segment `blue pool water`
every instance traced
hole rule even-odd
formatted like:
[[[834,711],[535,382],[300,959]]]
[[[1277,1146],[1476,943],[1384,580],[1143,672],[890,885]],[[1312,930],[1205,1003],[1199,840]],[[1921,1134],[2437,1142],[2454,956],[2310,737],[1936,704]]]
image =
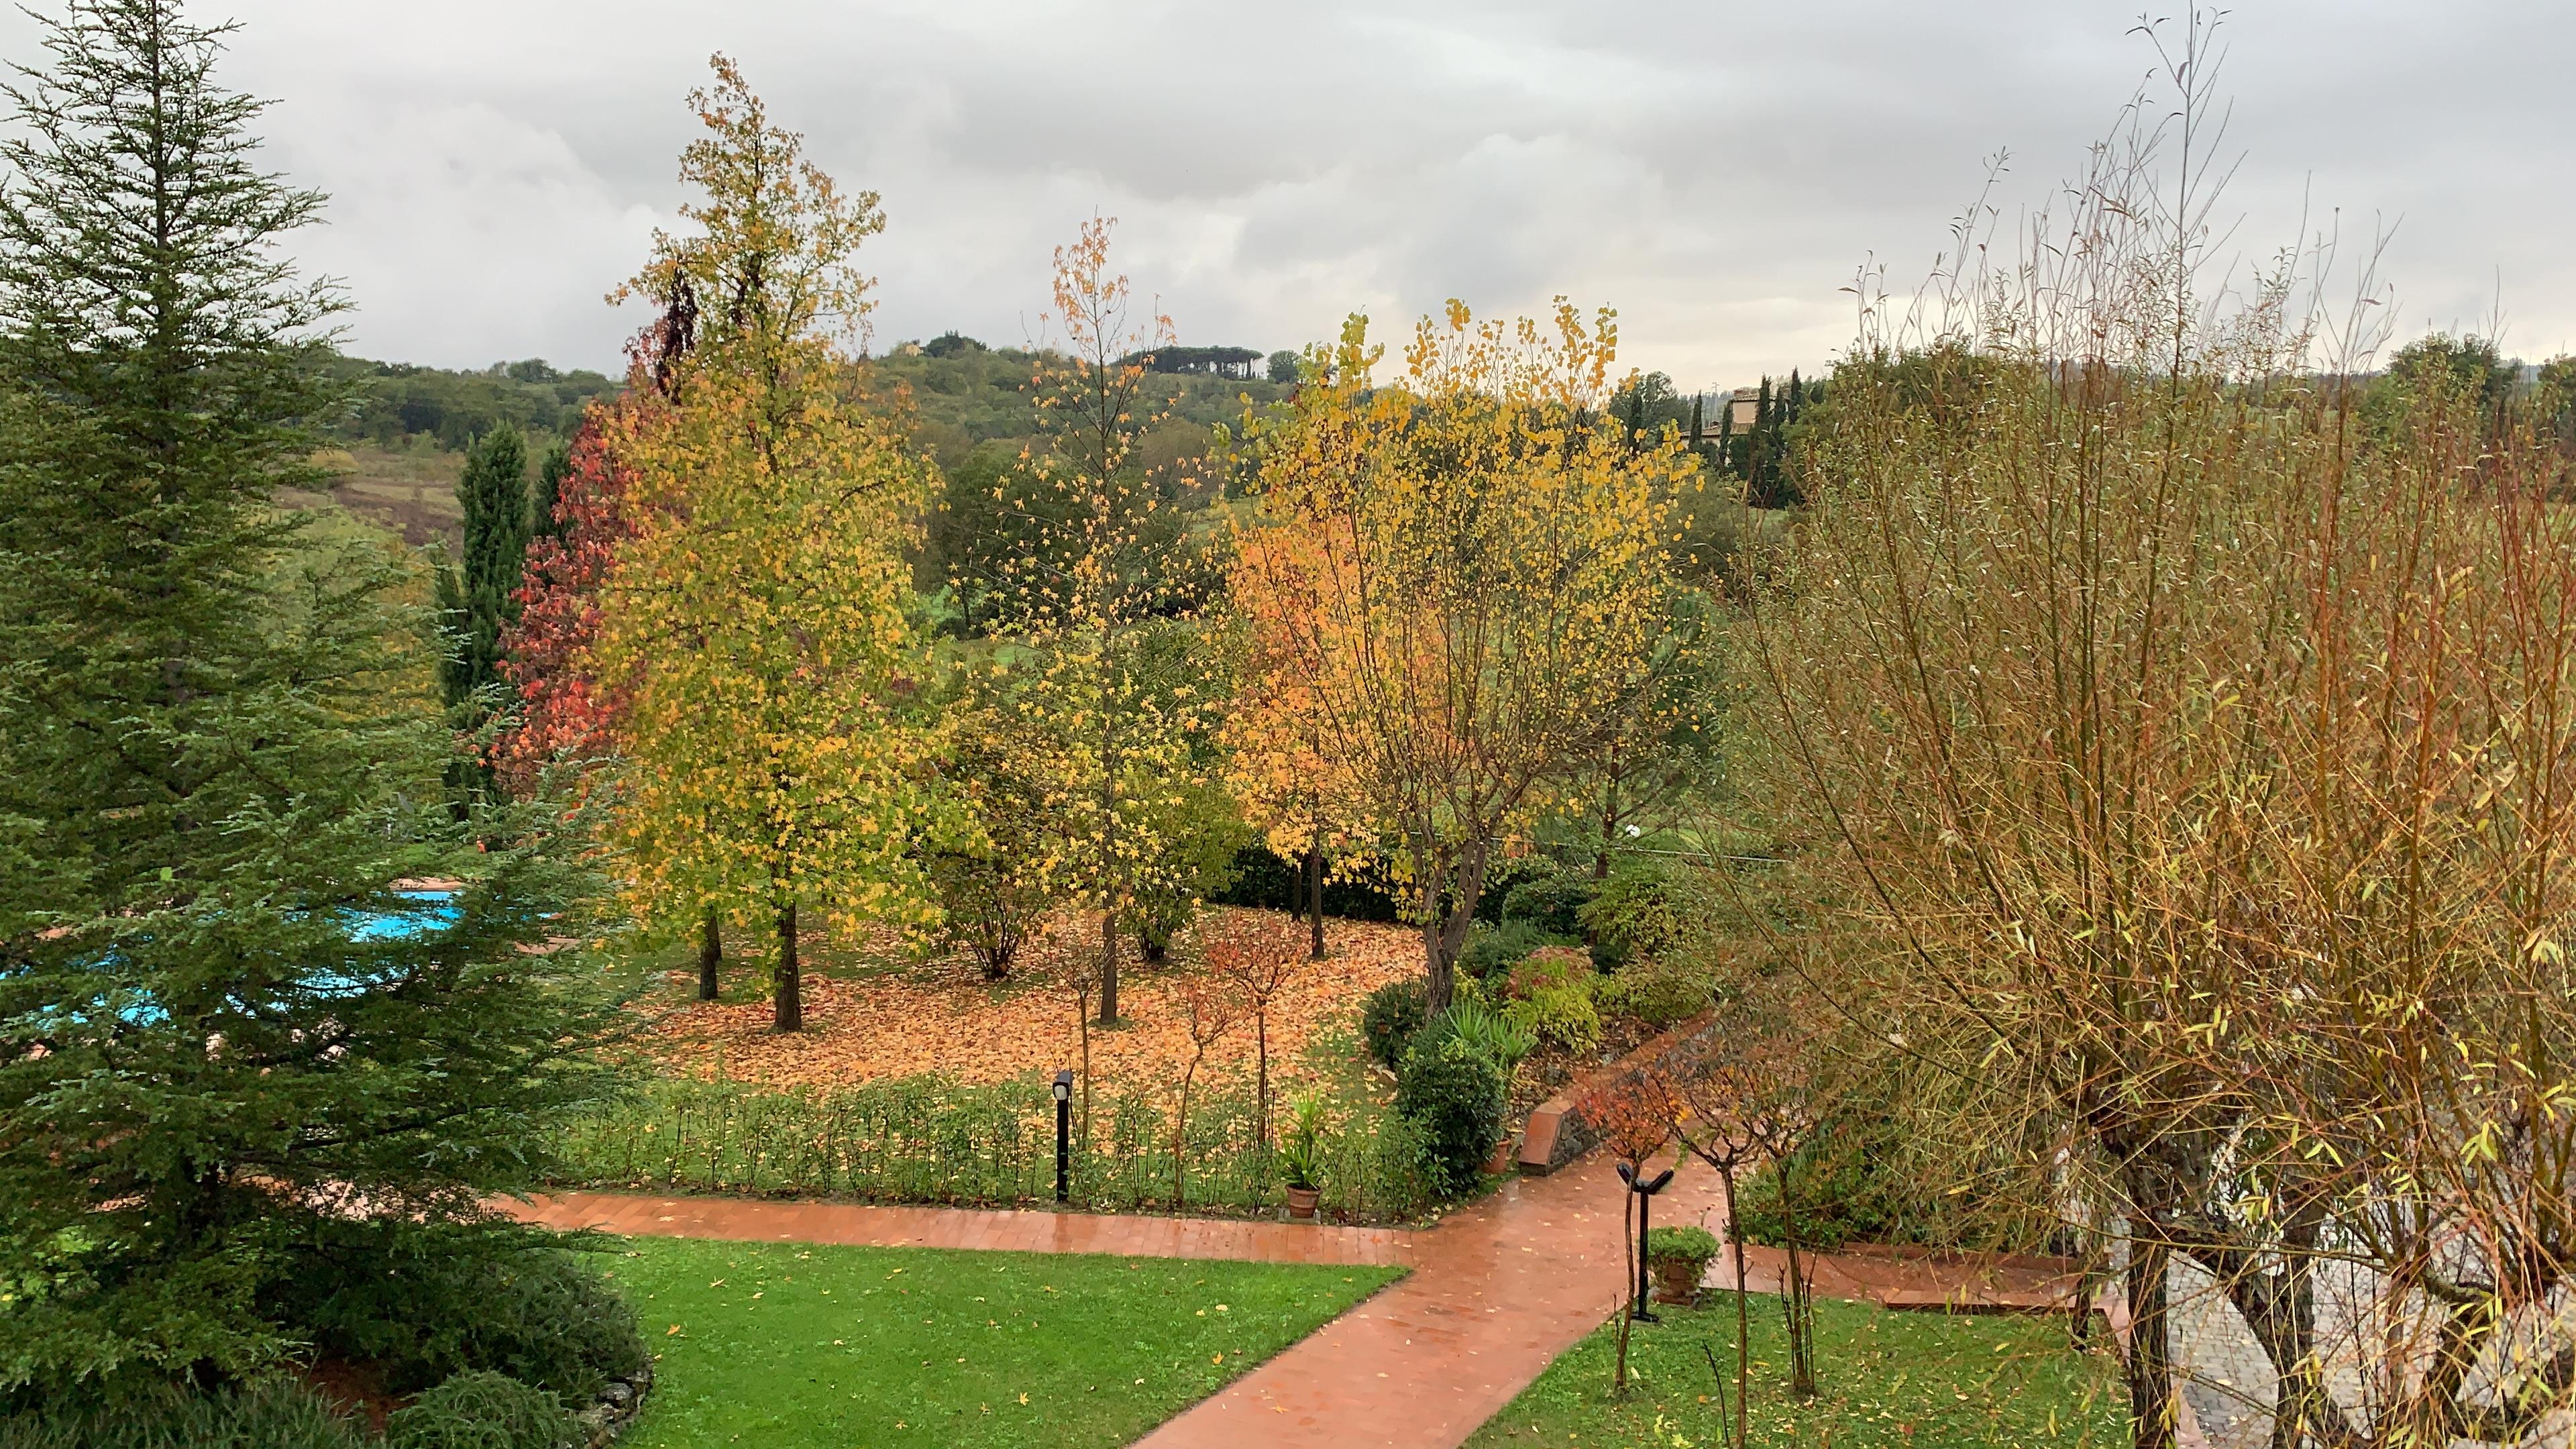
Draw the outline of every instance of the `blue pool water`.
[[[357,914],[353,919],[349,934],[353,941],[399,940],[413,938],[454,924],[459,918],[460,912],[451,892],[440,890],[406,890],[398,893],[403,899],[422,903],[418,908],[406,907],[393,911]]]

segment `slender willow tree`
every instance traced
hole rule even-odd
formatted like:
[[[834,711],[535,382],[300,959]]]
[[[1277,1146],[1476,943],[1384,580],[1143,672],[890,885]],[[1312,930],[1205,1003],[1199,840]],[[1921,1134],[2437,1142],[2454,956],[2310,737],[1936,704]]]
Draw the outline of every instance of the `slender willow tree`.
[[[1574,761],[1597,758],[1647,675],[1670,609],[1666,555],[1679,493],[1697,482],[1699,465],[1676,436],[1642,446],[1605,409],[1616,328],[1607,311],[1590,322],[1562,303],[1549,330],[1532,321],[1479,323],[1454,301],[1443,318],[1420,322],[1398,379],[1377,387],[1364,318],[1351,318],[1337,347],[1311,354],[1296,401],[1251,433],[1260,452],[1258,513],[1239,539],[1233,593],[1262,641],[1243,709],[1296,712],[1263,734],[1316,740],[1378,829],[1404,841],[1418,895],[1431,1007],[1442,1010],[1494,849],[1549,802],[1544,785]]]
[[[849,259],[883,224],[873,193],[846,194],[802,156],[801,138],[776,127],[730,62],[716,58],[717,85],[691,98],[708,133],[684,151],[681,172],[701,197],[682,210],[697,232],[657,238],[655,258],[624,292],[694,316],[692,346],[659,348],[654,358],[656,405],[600,414],[609,452],[631,477],[634,535],[620,544],[603,587],[589,673],[621,682],[619,836],[629,852],[640,913],[702,927],[709,912],[773,929],[774,1021],[781,1032],[802,1027],[800,912],[815,906],[840,924],[923,915],[910,845],[929,804],[923,781],[931,739],[898,709],[906,683],[908,574],[902,555],[923,495],[923,472],[886,421],[863,405],[843,342],[863,321],[866,284]]]
[[[1836,898],[1810,978],[1901,1065],[1953,1083],[1960,1143],[2035,1141],[2058,1207],[2105,1204],[2123,1248],[2133,1442],[2154,1449],[2174,1442],[2173,1268],[2194,1264],[2270,1361],[2275,1446],[2522,1442],[2565,1420],[2576,1367],[2564,1306],[2575,1287],[2576,985],[2566,944],[2575,928],[2576,522],[2549,494],[2559,465],[2530,420],[2437,376],[2373,426],[2349,377],[2368,371],[2369,329],[2294,304],[2314,266],[2286,271],[2234,305],[2212,307],[2207,27],[2173,61],[2179,121],[2155,106],[2069,190],[2074,212],[1991,272],[1942,282],[1919,310],[1883,305],[1835,382],[1811,514],[1750,625],[1791,838],[1814,842],[1803,867]]]
[[[318,1327],[282,1316],[276,1292],[312,1276],[299,1254],[364,1213],[403,1249],[342,1269],[352,1299],[390,1299],[392,1263],[430,1252],[493,1194],[529,1188],[546,1164],[549,1119],[599,1085],[576,1055],[610,1017],[579,954],[517,950],[581,920],[575,878],[554,860],[552,812],[452,819],[438,783],[456,748],[431,692],[426,619],[396,602],[412,582],[397,556],[373,546],[334,547],[276,491],[313,484],[311,420],[339,405],[323,324],[339,305],[328,287],[299,281],[278,245],[321,204],[261,170],[253,126],[262,104],[215,83],[225,30],[190,25],[168,0],[83,0],[42,30],[46,69],[20,73],[0,198],[0,794],[0,1394],[110,1388],[120,1375],[247,1376],[307,1350]],[[463,880],[453,919],[360,930],[366,915],[417,912],[400,883],[427,874]]]

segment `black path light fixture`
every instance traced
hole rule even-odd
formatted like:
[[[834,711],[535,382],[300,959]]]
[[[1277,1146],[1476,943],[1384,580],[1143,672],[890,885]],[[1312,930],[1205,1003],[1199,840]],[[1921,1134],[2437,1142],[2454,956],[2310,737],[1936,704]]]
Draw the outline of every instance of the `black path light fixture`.
[[[1069,1201],[1070,1107],[1074,1078],[1071,1069],[1059,1069],[1052,1080],[1052,1091],[1056,1106],[1056,1200],[1061,1204]]]
[[[1659,1323],[1661,1318],[1649,1309],[1649,1274],[1647,1258],[1649,1208],[1653,1196],[1665,1188],[1674,1176],[1674,1169],[1668,1168],[1650,1180],[1642,1178],[1640,1165],[1622,1162],[1617,1167],[1618,1174],[1629,1190],[1638,1197],[1636,1275],[1630,1317],[1634,1322]]]

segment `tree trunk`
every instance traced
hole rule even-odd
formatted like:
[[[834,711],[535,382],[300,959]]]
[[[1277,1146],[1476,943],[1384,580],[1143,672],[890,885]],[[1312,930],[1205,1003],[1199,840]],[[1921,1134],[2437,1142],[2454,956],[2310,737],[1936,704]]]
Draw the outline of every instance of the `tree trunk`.
[[[1320,961],[1326,958],[1323,899],[1324,889],[1324,869],[1319,837],[1306,851],[1305,868],[1308,902],[1311,919],[1310,959]]]
[[[2133,1449],[2173,1449],[2175,1435],[2174,1392],[2168,1322],[2168,1280],[2171,1249],[2160,1240],[2144,1241],[2139,1235],[2140,1219],[2131,1217],[2125,1284],[2131,1331],[2126,1364],[2131,1411]]]
[[[1454,864],[1434,860],[1427,838],[1415,856],[1421,882],[1427,971],[1426,1014],[1435,1015],[1449,1007],[1454,988],[1454,964],[1472,924],[1487,860],[1488,845],[1482,838],[1472,838],[1462,847]],[[1442,908],[1442,889],[1452,883],[1453,874],[1456,890],[1445,912]]]
[[[719,923],[717,913],[711,909],[705,914],[699,961],[698,998],[704,1001],[716,1001],[719,996],[719,969],[722,958],[722,947]]]
[[[1101,928],[1101,955],[1099,1023],[1104,1026],[1116,1025],[1118,1019],[1119,955],[1115,910],[1104,910]]]
[[[1624,1398],[1627,1386],[1627,1354],[1636,1305],[1634,1299],[1638,1265],[1636,1261],[1636,1236],[1633,1225],[1634,1206],[1638,1195],[1623,1182],[1623,1218],[1622,1223],[1623,1257],[1622,1289],[1617,1314],[1619,1327],[1614,1374],[1614,1397]]]
[[[1816,1396],[1812,1339],[1812,1318],[1809,1310],[1807,1274],[1801,1253],[1789,1155],[1784,1154],[1779,1160],[1780,1201],[1787,1270],[1783,1302],[1790,1349],[1792,1395],[1804,1401]]]
[[[1267,1067],[1266,1022],[1266,1002],[1261,1009],[1256,1011],[1257,1076],[1256,1089],[1256,1151],[1266,1151],[1268,1144],[1269,1081]]]
[[[780,951],[774,1001],[774,1023],[776,1031],[791,1032],[802,1030],[801,974],[798,947],[797,906],[791,897],[779,907],[777,920]]]
[[[1749,1288],[1746,1277],[1744,1242],[1736,1221],[1736,1187],[1733,1167],[1721,1170],[1726,1203],[1728,1233],[1735,1273],[1737,1321],[1737,1360],[1735,1377],[1734,1434],[1732,1442],[1736,1449],[1747,1449],[1749,1366]]]
[[[1600,818],[1600,839],[1592,874],[1594,881],[1606,880],[1609,873],[1611,855],[1617,823],[1618,777],[1615,756],[1606,783]]]
[[[1174,1133],[1174,1197],[1173,1208],[1176,1213],[1184,1210],[1185,1198],[1186,1133],[1192,1082],[1197,1063],[1195,1059],[1184,1075],[1180,1087]]]
[[[1441,871],[1421,871],[1423,934],[1426,956],[1426,1019],[1447,1010],[1453,991],[1453,962],[1444,948],[1445,924],[1439,909]]]

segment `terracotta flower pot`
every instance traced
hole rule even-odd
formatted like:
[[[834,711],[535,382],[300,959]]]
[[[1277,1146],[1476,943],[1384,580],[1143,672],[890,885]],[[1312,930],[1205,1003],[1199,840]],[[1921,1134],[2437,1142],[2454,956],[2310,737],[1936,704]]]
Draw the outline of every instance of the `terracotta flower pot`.
[[[1300,1220],[1313,1220],[1318,1216],[1319,1189],[1292,1187],[1286,1189],[1290,1218]]]
[[[1649,1261],[1655,1282],[1654,1300],[1662,1303],[1687,1305],[1695,1301],[1706,1264],[1692,1259],[1659,1258]]]
[[[1516,1162],[1518,1144],[1514,1139],[1507,1137],[1496,1144],[1483,1167],[1483,1171],[1489,1174],[1507,1173],[1513,1170]]]

